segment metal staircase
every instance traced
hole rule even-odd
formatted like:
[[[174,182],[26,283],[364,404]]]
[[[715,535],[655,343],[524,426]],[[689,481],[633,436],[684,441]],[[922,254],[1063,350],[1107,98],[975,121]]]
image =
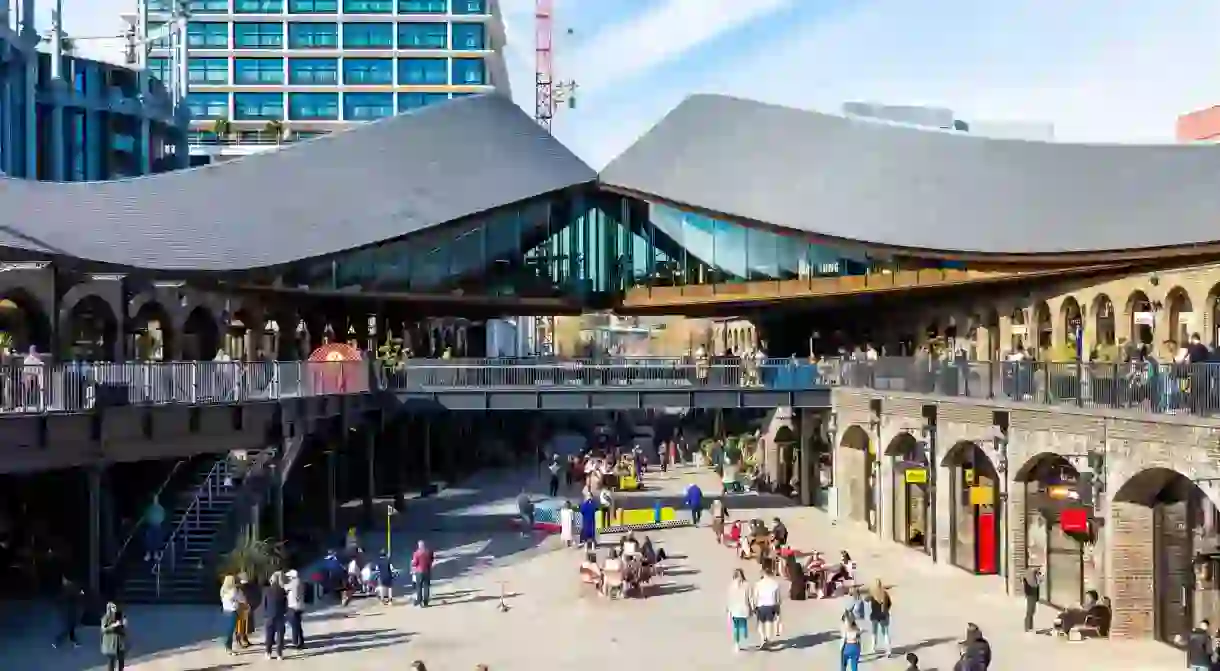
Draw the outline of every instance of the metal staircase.
[[[207,559],[217,535],[226,523],[238,493],[234,480],[239,468],[227,454],[201,468],[194,486],[185,490],[175,506],[166,516],[166,539],[161,551],[151,562],[131,571],[123,584],[124,600],[130,603],[187,603],[200,601],[208,585],[213,583],[205,573],[209,571]]]

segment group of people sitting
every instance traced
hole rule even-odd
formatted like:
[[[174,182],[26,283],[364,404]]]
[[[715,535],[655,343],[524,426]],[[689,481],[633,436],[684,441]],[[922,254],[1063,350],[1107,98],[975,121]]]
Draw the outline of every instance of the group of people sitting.
[[[1051,629],[1052,634],[1058,636],[1070,636],[1074,630],[1082,636],[1093,635],[1104,638],[1108,637],[1112,620],[1112,611],[1108,597],[1100,597],[1096,590],[1087,590],[1084,600],[1079,606],[1068,608],[1057,615]]]
[[[802,600],[810,596],[814,598],[830,598],[846,592],[855,583],[856,565],[847,551],[842,551],[838,564],[828,564],[821,552],[813,552],[802,566],[797,552],[788,545],[788,530],[779,518],[774,518],[770,529],[763,520],[734,521],[725,528],[727,513],[720,500],[713,503],[713,530],[719,543],[734,548],[740,559],[757,561],[762,568],[769,568],[773,574],[790,580],[790,599]]]
[[[654,576],[661,575],[662,564],[666,557],[663,549],[657,549],[647,535],[641,542],[630,531],[623,536],[615,547],[611,548],[605,561],[599,565],[596,551],[588,551],[579,569],[582,582],[595,588],[597,592],[609,598],[645,596],[644,588]]]

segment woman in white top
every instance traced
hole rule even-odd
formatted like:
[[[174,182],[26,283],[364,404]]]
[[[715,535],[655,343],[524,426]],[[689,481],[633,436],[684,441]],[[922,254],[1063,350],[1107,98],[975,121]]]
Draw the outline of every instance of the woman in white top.
[[[733,638],[734,651],[740,651],[748,638],[748,622],[753,609],[751,598],[751,587],[746,580],[744,573],[741,569],[735,569],[728,589],[727,602],[727,611],[730,621]]]
[[[607,596],[612,597],[622,592],[624,576],[624,567],[618,549],[612,549],[602,568],[603,580],[603,593]]]
[[[842,643],[840,668],[846,671],[858,671],[859,660],[861,653],[861,630],[852,614],[848,613],[843,616],[843,624],[841,630]]]
[[[574,540],[574,535],[575,513],[571,502],[565,502],[560,511],[560,519],[561,539],[566,547],[572,547]]]
[[[224,646],[229,655],[236,655],[233,649],[233,645],[238,619],[238,607],[241,600],[241,593],[237,586],[236,577],[232,575],[225,575],[219,593],[226,629]]]

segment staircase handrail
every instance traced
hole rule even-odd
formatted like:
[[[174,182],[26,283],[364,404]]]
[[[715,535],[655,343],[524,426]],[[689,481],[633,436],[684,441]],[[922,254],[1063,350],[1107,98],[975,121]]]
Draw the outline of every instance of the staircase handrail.
[[[140,517],[136,522],[116,553],[111,563],[105,569],[111,570],[118,566],[128,547],[139,531],[144,526],[148,513],[148,508],[146,505]],[[177,473],[189,460],[184,459],[177,462],[152,496],[150,500],[158,500],[172,479]]]
[[[180,520],[168,536],[161,552],[154,560],[152,568],[155,584],[155,593],[159,598],[161,591],[161,578],[163,566],[168,557],[170,571],[176,568],[176,545],[178,539],[194,516],[194,522],[199,522],[199,516],[203,503],[211,500],[212,495],[220,490],[224,485],[224,480],[229,474],[229,456],[225,455],[215,463],[198,489],[195,496],[184,511]],[[215,482],[219,477],[220,483]]]

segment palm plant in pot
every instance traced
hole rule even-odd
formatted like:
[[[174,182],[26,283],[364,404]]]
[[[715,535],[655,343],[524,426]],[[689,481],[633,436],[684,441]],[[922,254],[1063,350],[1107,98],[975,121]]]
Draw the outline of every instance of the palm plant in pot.
[[[283,569],[285,553],[283,543],[272,539],[257,539],[247,533],[241,533],[238,538],[234,547],[219,560],[218,571],[220,576],[244,574],[252,582],[263,585],[274,572]]]

